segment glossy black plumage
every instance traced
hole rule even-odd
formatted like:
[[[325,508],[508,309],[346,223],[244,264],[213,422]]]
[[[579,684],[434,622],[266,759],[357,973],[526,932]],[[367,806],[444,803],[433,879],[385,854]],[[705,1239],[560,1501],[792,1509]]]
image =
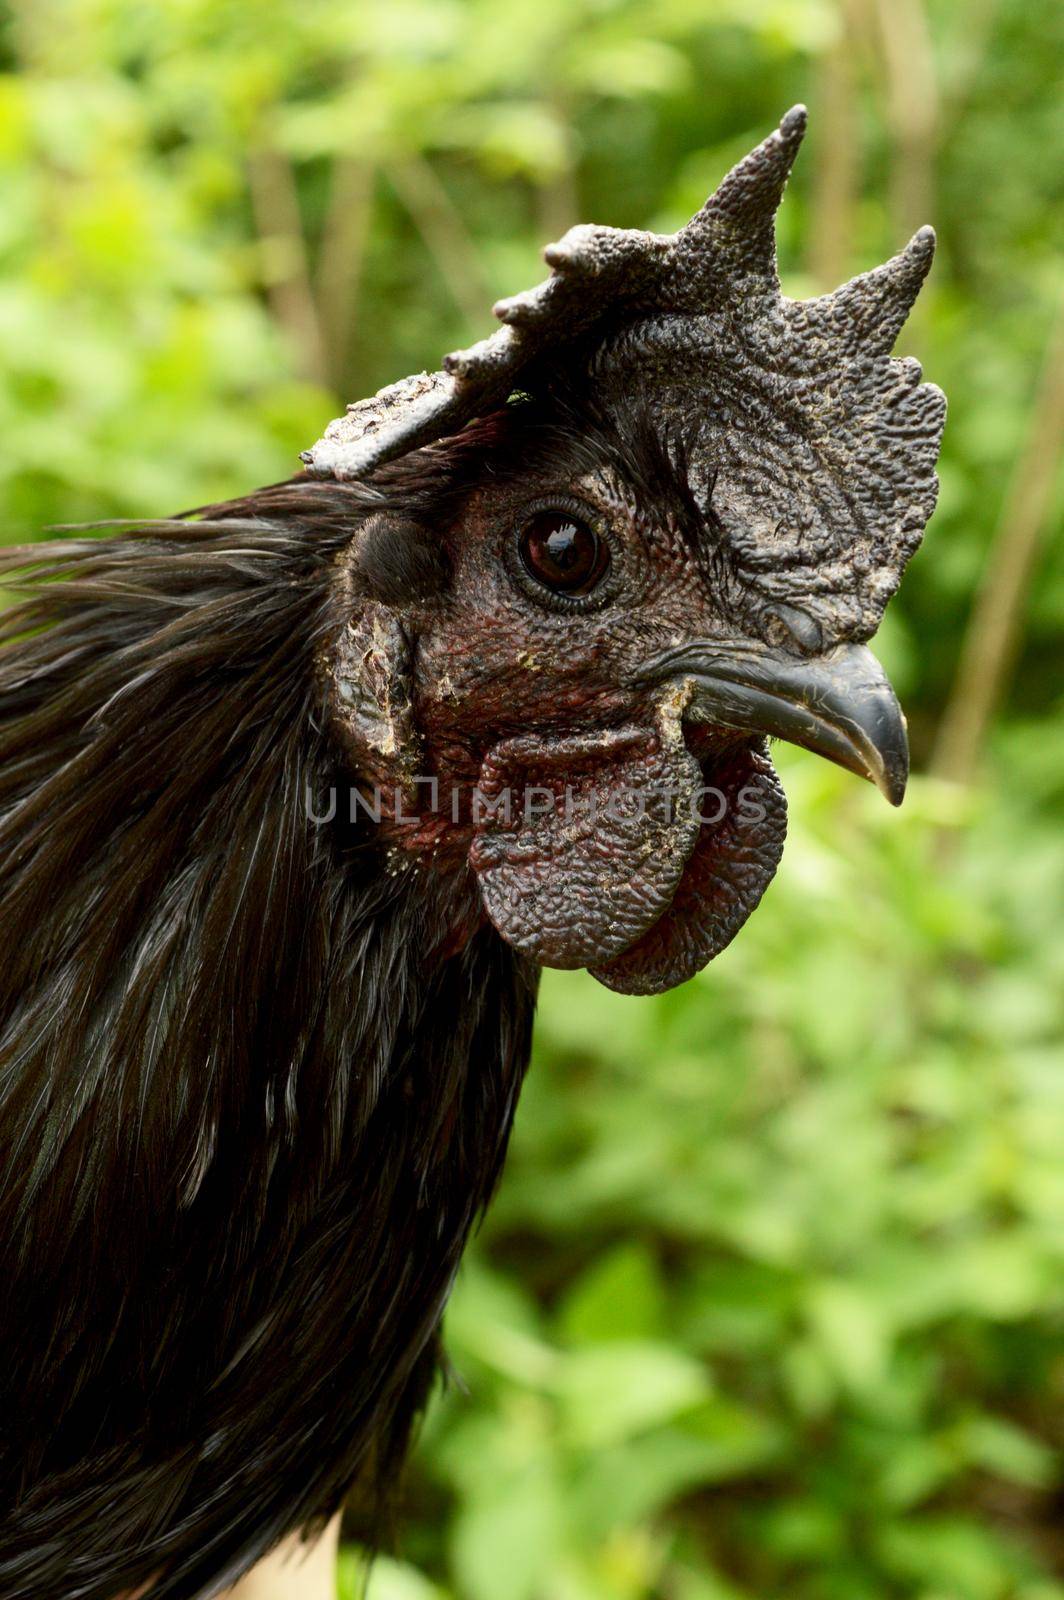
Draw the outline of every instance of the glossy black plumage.
[[[470,915],[465,881],[385,871],[372,842],[349,828],[308,826],[305,799],[340,776],[323,727],[315,654],[334,621],[333,563],[367,509],[367,496],[338,486],[303,484],[272,490],[199,521],[158,525],[136,536],[70,541],[29,553],[40,566],[30,599],[4,618],[0,647],[0,1179],[0,1240],[6,1312],[0,1321],[0,1593],[8,1600],[106,1600],[163,1572],[151,1593],[169,1600],[217,1592],[288,1530],[329,1514],[358,1477],[371,1503],[386,1490],[430,1368],[438,1318],[467,1233],[496,1180],[527,1055],[535,972],[486,928],[451,955],[445,942]]]

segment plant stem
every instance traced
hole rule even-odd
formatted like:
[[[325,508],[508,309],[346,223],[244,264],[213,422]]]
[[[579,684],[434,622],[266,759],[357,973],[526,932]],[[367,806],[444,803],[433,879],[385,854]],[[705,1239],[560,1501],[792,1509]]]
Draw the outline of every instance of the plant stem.
[[[1005,692],[1018,647],[1021,621],[1043,529],[1047,522],[1064,443],[1064,301],[1058,308],[1031,413],[1027,439],[1012,474],[962,646],[955,681],[939,730],[931,768],[937,776],[968,784],[976,771],[990,721]]]
[[[332,386],[342,393],[355,321],[372,212],[374,171],[370,162],[348,155],[337,157],[333,168],[329,203],[323,227],[316,283],[316,301]]]
[[[388,163],[384,170],[389,181],[426,243],[455,303],[472,330],[483,325],[492,297],[478,257],[476,247],[446,189],[428,161],[421,155],[410,154]]]
[[[817,99],[819,119],[811,227],[810,272],[817,285],[826,291],[834,288],[846,278],[854,232],[853,222],[858,190],[859,140],[856,95],[855,0],[840,0],[837,37],[822,59]]]
[[[935,63],[929,26],[923,0],[876,0],[886,87],[886,116],[892,135],[891,206],[896,231],[904,238],[929,221],[933,208],[934,170],[939,118],[939,102]]]
[[[326,387],[329,383],[320,326],[311,286],[304,233],[294,175],[289,158],[272,144],[262,143],[251,151],[248,161],[249,185],[255,222],[264,259],[266,291],[273,314],[291,342],[301,375]]]

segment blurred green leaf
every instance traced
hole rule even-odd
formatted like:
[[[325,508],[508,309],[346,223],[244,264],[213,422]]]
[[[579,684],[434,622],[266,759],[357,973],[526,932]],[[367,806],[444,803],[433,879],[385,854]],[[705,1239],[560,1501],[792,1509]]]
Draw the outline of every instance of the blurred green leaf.
[[[563,1436],[579,1447],[593,1449],[628,1438],[646,1428],[680,1415],[704,1399],[710,1389],[707,1375],[698,1363],[667,1345],[619,1340],[568,1355],[559,1369],[556,1383]]]
[[[664,1333],[665,1293],[656,1261],[647,1247],[625,1244],[595,1262],[569,1289],[559,1309],[558,1330],[564,1339],[577,1343],[594,1343],[598,1341],[654,1339]]]

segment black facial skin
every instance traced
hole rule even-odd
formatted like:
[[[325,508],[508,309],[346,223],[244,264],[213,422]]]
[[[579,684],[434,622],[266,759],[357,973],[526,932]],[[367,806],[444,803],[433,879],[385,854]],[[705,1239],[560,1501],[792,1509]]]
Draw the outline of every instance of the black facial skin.
[[[569,411],[561,427],[517,414],[506,417],[506,429],[460,512],[460,521],[444,534],[454,564],[450,583],[419,626],[418,698],[424,725],[451,740],[467,741],[482,756],[485,737],[608,725],[646,713],[655,696],[637,677],[654,653],[713,629],[724,630],[718,586],[727,556],[705,544],[711,517],[699,511],[644,417]],[[609,554],[599,579],[583,593],[561,593],[534,579],[527,570],[522,542],[527,525],[553,507],[582,521]]]
[[[646,993],[683,981],[725,946],[753,909],[776,868],[784,835],[785,804],[764,749],[764,734],[792,737],[873,778],[905,748],[897,706],[884,688],[872,722],[846,676],[852,650],[819,653],[808,648],[819,627],[797,607],[769,609],[741,583],[711,499],[692,488],[683,449],[670,448],[645,410],[553,396],[548,416],[531,401],[509,408],[482,431],[475,475],[456,496],[443,539],[450,566],[436,594],[360,622],[337,679],[351,703],[350,684],[398,616],[410,675],[378,693],[392,707],[409,702],[409,719],[367,736],[376,750],[410,748],[415,728],[419,761],[446,794],[487,791],[523,812],[527,797],[551,791],[556,804],[535,817],[477,816],[468,797],[450,818],[393,829],[393,844],[420,857],[431,840],[435,860],[475,869],[486,912],[506,941],[548,966],[587,966],[609,986]],[[697,797],[704,788],[723,797],[705,812]],[[360,734],[347,720],[356,759]]]
[[[313,473],[346,482],[384,471],[418,447],[471,449],[467,494],[429,525],[447,546],[453,577],[435,601],[390,618],[363,616],[340,652],[334,683],[348,701],[347,741],[354,760],[376,774],[416,727],[419,753],[446,784],[552,789],[556,813],[524,828],[460,813],[461,828],[435,832],[432,848],[473,865],[486,912],[507,941],[547,965],[590,965],[597,975],[680,922],[697,922],[710,884],[738,884],[711,937],[681,940],[685,954],[626,976],[637,988],[666,987],[691,973],[732,937],[770,878],[782,837],[782,801],[763,759],[764,736],[789,738],[873,781],[893,804],[903,797],[908,765],[904,718],[878,664],[865,648],[933,509],[945,401],[913,362],[889,354],[933,260],[934,234],[925,227],[890,261],[815,301],[791,302],[779,288],[773,222],[807,122],[798,105],[674,236],[582,225],[545,251],[550,278],[494,307],[502,329],[444,360],[442,371],[405,380],[348,409],[304,458]],[[689,795],[698,782],[727,787],[733,813],[748,786],[758,791],[766,825],[744,837],[674,829],[657,813],[646,828],[575,832],[557,779],[568,758],[579,765],[587,803],[652,774]],[[417,853],[431,836],[413,830],[395,841]],[[596,931],[586,901],[603,905]]]

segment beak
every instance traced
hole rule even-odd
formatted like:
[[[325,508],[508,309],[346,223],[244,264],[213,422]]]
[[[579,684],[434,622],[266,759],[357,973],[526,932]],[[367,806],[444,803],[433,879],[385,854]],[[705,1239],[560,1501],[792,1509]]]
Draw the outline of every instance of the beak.
[[[742,733],[776,736],[808,749],[873,782],[893,805],[899,805],[905,793],[909,764],[905,719],[893,690],[875,656],[866,647],[845,643],[818,657],[805,659],[762,645],[699,641],[672,651],[654,661],[642,676],[683,678],[694,684],[685,717]]]

